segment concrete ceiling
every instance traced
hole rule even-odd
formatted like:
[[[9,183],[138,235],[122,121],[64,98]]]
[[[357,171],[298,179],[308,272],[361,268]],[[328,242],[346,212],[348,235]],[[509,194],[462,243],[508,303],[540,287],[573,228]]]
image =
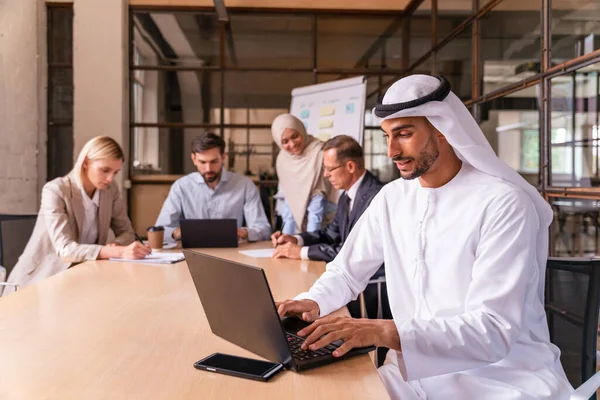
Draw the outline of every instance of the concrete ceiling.
[[[358,10],[381,11],[403,11],[410,0],[314,0],[224,0],[225,6],[229,8],[282,9],[331,10]],[[135,6],[161,6],[184,7],[214,7],[214,0],[129,0],[129,4]],[[540,10],[540,0],[505,0],[497,6],[496,10],[513,11]],[[598,0],[552,0],[552,10],[574,10],[592,7],[597,4]],[[440,13],[449,12],[469,12],[472,7],[472,0],[438,0],[438,8]],[[418,10],[423,11],[431,9],[431,0],[425,0]],[[480,0],[481,7],[491,0]]]
[[[409,0],[330,0],[326,1],[318,0],[288,0],[284,1],[278,0],[225,0],[225,7],[230,8],[296,9],[343,10],[357,10],[402,11]],[[162,6],[185,7],[214,7],[214,0],[129,0],[129,5],[140,6]]]
[[[310,67],[312,21],[307,15],[233,14],[229,16],[233,41],[240,67]],[[536,10],[507,12],[506,7],[539,4],[539,0],[504,0],[504,12],[494,10],[483,19],[481,30],[484,85],[491,89],[521,80],[535,73],[534,71],[515,73],[517,67],[525,63],[539,61],[540,51],[540,14]],[[351,68],[395,18],[362,18],[356,16],[319,17],[317,59],[319,68]],[[213,14],[176,13],[167,17],[153,11],[150,15],[164,39],[178,57],[174,62],[188,66],[196,62],[216,65],[219,47],[218,22]],[[583,33],[600,35],[600,0],[553,0],[553,4],[564,7],[561,11],[553,8],[553,62],[559,62],[573,58],[577,42]],[[295,74],[281,73],[279,77],[272,73],[229,73],[225,76],[230,88],[236,88],[236,92],[226,93],[227,106],[264,101],[273,93],[282,94],[269,100],[268,105],[273,106],[282,103],[282,98],[289,95],[290,88],[277,84],[293,77],[301,80],[310,77],[310,73]],[[471,44],[471,31],[467,30],[443,49],[437,56],[437,69],[462,81],[454,83],[461,92],[470,93]],[[426,8],[431,4],[428,0],[418,9],[411,28],[411,63],[430,47],[428,15]],[[452,12],[440,12],[438,32],[441,38],[465,18],[458,7],[472,0],[438,0],[446,11],[454,7]],[[397,33],[385,41],[386,65],[391,68],[401,68],[401,32]],[[381,50],[366,63],[371,68],[379,67]],[[218,74],[211,74],[213,91],[220,87]],[[311,82],[289,82],[294,88]],[[198,91],[199,84],[183,85]],[[170,0],[175,5],[187,0]],[[335,79],[336,75],[327,75],[326,80]],[[228,4],[242,0],[224,0]],[[227,62],[231,63],[231,55],[227,52]]]

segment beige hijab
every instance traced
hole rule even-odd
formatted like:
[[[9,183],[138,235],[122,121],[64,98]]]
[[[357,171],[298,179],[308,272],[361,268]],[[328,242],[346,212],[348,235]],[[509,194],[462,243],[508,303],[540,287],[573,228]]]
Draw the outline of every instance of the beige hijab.
[[[283,114],[274,119],[271,127],[273,139],[278,146],[282,148],[282,136],[285,129],[292,129],[300,133],[304,138],[305,147],[301,155],[293,155],[282,149],[277,157],[276,166],[278,177],[287,201],[297,226],[301,231],[305,231],[305,219],[306,209],[310,199],[315,195],[322,194],[328,201],[337,202],[336,192],[323,176],[323,142],[307,134],[306,130],[302,122],[291,114]]]

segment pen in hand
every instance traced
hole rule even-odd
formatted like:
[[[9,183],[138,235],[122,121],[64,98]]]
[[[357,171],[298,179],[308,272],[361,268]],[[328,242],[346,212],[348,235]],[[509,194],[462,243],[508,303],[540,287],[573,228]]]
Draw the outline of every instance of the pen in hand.
[[[279,237],[280,237],[285,234],[284,232],[285,224],[285,220],[282,220],[281,234],[280,235],[277,239],[277,242],[275,247],[277,247],[281,245],[281,243],[279,243]]]
[[[145,244],[141,238],[140,238],[138,234],[134,232],[135,237],[139,242],[145,246]]]
[[[134,235],[137,241],[139,241],[144,247],[146,251],[145,252],[140,258],[143,258],[151,254],[152,253],[152,249],[148,246],[150,245],[145,244],[138,234],[134,232]]]

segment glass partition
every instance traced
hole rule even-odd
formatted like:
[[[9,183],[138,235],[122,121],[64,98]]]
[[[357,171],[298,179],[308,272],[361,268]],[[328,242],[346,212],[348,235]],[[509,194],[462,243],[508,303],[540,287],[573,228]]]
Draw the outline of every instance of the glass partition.
[[[599,85],[600,63],[570,73],[556,77],[551,80],[551,116],[550,120],[551,138],[551,185],[562,187],[596,187],[600,185],[600,163],[599,156],[600,140],[599,136],[600,116],[598,100],[600,96]]]

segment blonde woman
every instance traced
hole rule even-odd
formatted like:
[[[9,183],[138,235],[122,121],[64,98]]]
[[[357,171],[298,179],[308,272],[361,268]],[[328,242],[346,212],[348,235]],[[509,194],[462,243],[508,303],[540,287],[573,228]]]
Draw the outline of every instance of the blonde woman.
[[[134,233],[117,185],[114,179],[121,169],[124,161],[124,153],[116,141],[109,137],[101,136],[92,139],[84,145],[73,169],[67,176],[57,178],[45,184],[42,191],[41,206],[34,230],[24,251],[9,277],[8,282],[23,287],[68,269],[72,265],[83,261],[119,257],[131,259],[143,258],[151,252],[150,248],[135,240]],[[108,243],[109,228],[113,230],[116,237],[112,243]],[[13,290],[10,286],[5,288],[4,296]]]

